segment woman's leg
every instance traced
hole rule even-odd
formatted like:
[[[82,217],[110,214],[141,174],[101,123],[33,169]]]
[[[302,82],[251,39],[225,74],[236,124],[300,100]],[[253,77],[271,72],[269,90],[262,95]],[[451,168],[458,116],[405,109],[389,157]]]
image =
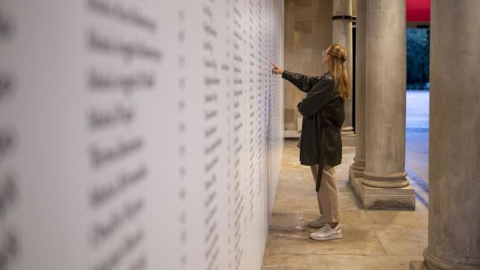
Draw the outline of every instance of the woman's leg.
[[[342,236],[341,226],[338,224],[339,220],[339,210],[338,195],[337,180],[334,168],[330,166],[324,166],[322,173],[322,178],[319,192],[318,192],[322,207],[325,219],[324,222],[328,223],[328,227],[327,224],[317,231],[310,234],[310,238],[321,241],[327,240],[340,239],[344,236]]]
[[[319,165],[317,164],[310,166],[311,168],[312,174],[314,181],[315,186],[316,184],[319,171]],[[317,199],[319,208],[320,216],[324,215],[323,214],[322,206],[320,198],[320,194],[321,193],[317,192]]]
[[[337,179],[334,167],[325,165],[322,172],[322,179],[320,189],[318,193],[320,202],[323,208],[322,209],[326,219],[332,229],[336,226],[339,221],[339,209]]]

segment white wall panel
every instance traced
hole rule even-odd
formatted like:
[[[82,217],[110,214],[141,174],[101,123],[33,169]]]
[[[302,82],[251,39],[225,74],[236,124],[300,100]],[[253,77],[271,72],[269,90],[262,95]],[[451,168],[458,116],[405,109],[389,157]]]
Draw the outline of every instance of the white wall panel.
[[[0,0],[0,270],[63,269],[113,270],[170,269],[260,269],[280,165],[283,143],[283,85],[280,78],[272,75],[269,61],[283,64],[283,0],[194,0],[82,0],[70,1],[48,0]]]

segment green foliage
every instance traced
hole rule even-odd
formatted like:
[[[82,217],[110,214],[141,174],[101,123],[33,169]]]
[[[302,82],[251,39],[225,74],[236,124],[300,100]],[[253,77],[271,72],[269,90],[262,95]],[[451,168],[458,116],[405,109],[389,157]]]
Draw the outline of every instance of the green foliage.
[[[407,85],[423,85],[427,82],[429,82],[430,48],[430,29],[407,29]]]

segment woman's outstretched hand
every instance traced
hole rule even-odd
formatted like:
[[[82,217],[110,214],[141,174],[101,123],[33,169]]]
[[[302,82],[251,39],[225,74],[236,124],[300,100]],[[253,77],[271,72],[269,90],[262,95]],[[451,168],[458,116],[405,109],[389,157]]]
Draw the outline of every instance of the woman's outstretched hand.
[[[284,69],[282,67],[275,64],[271,62],[269,63],[273,65],[272,72],[272,74],[278,74],[282,75],[284,71]]]

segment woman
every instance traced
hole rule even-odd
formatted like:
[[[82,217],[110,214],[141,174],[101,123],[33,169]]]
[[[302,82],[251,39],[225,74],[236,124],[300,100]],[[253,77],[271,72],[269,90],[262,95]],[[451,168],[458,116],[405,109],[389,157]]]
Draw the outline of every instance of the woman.
[[[346,63],[346,49],[340,45],[335,44],[322,51],[324,68],[329,71],[319,77],[308,77],[304,75],[290,72],[274,64],[273,74],[281,74],[283,78],[289,81],[302,91],[307,93],[306,97],[299,103],[297,107],[303,118],[300,142],[300,164],[310,166],[315,183],[320,214],[319,218],[308,223],[311,227],[320,228],[319,230],[310,234],[310,238],[317,240],[329,240],[342,238],[341,228],[339,224],[339,210],[337,180],[334,166],[341,164],[342,150],[341,134],[340,130],[345,118],[344,105],[344,100],[349,98],[351,92]],[[319,173],[319,168],[323,169]]]

